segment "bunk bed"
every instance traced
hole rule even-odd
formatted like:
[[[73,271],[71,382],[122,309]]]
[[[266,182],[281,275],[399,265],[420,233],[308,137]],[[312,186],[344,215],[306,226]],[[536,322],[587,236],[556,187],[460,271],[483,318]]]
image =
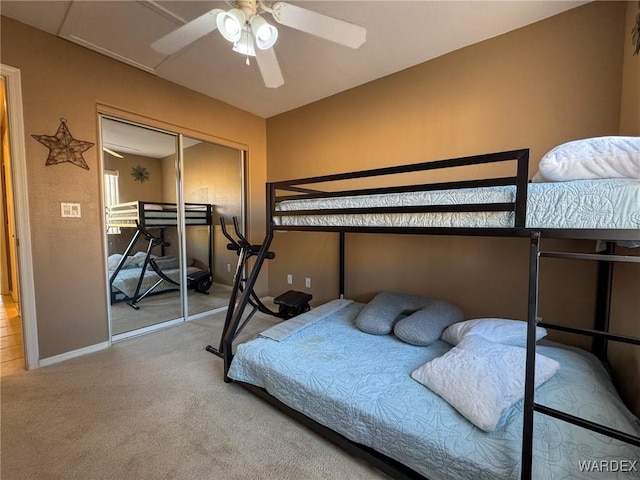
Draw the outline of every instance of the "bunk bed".
[[[131,239],[123,253],[111,255],[108,260],[109,278],[112,304],[118,301],[125,301],[136,310],[140,301],[147,296],[179,289],[181,278],[180,261],[178,257],[166,254],[165,248],[169,245],[165,238],[165,229],[179,226],[178,210],[175,203],[132,201],[107,207],[107,229],[134,229]],[[207,271],[188,264],[185,269],[188,281],[192,280],[196,289],[204,294],[211,284],[213,237],[212,220],[212,206],[208,204],[186,203],[183,214],[185,226],[205,226],[209,228]],[[132,254],[139,240],[144,238],[147,242],[146,251]]]
[[[528,179],[528,149],[519,150],[279,182],[267,184],[267,234],[221,342],[225,381],[241,385],[352,453],[360,456],[394,478],[463,479],[600,478],[604,462],[616,461],[621,475],[640,471],[640,422],[625,408],[601,362],[606,360],[608,341],[640,345],[639,338],[608,332],[614,262],[640,263],[640,257],[615,254],[615,241],[625,246],[640,246],[640,184],[639,177],[529,184]],[[414,369],[457,350],[440,339],[426,348],[409,345],[390,335],[368,335],[354,325],[364,306],[345,299],[345,235],[352,233],[382,233],[529,238],[529,284],[523,367],[525,375],[521,401],[516,401],[496,431],[477,429],[441,397],[411,378]],[[339,299],[267,330],[249,343],[234,345],[244,310],[265,259],[273,256],[269,250],[275,231],[309,231],[338,232],[339,244]],[[598,281],[594,328],[578,328],[538,321],[538,296],[540,261],[542,257],[598,261]],[[515,167],[515,175],[467,180],[397,184],[388,187],[335,189],[334,182],[368,180],[405,173],[419,179],[424,172],[470,166],[488,165],[498,162]],[[553,329],[594,337],[592,353],[552,343],[537,345],[538,328]],[[542,238],[588,239],[601,242],[605,249],[592,254],[541,250]],[[539,387],[537,377],[544,357],[556,360],[561,368]]]

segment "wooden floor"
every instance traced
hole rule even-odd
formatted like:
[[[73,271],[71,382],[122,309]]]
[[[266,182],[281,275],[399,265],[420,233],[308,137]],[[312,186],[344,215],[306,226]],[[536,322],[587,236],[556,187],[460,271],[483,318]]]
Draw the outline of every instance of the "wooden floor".
[[[10,296],[2,295],[0,303],[0,376],[10,375],[25,370],[22,324],[22,320],[18,314],[18,311]]]

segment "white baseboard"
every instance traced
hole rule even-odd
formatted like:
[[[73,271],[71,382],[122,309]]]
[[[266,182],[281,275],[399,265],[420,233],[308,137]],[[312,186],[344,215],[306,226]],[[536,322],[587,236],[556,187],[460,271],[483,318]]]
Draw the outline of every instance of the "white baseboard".
[[[97,344],[61,354],[46,358],[39,361],[39,367],[43,367],[48,366],[55,364],[81,356],[99,351],[108,348],[111,344],[108,342],[102,342],[104,343]]]

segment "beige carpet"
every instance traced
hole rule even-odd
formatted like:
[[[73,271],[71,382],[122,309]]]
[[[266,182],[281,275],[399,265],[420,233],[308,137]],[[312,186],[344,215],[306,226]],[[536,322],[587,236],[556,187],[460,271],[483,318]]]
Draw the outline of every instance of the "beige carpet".
[[[192,479],[201,480],[218,478],[228,480],[253,479],[343,479],[347,480],[388,478],[381,473],[349,455],[240,387],[222,382],[222,360],[204,350],[207,344],[218,344],[224,313],[211,316],[117,343],[108,349],[56,365],[2,378],[0,391],[1,435],[0,477],[4,480]],[[277,320],[258,314],[241,335],[247,339]]]

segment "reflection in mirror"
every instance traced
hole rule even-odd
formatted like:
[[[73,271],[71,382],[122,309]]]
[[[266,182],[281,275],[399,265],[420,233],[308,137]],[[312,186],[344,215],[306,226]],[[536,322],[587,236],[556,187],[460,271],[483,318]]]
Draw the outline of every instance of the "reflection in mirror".
[[[232,225],[232,218],[236,216],[240,227],[243,231],[244,220],[243,211],[243,172],[242,151],[208,142],[201,142],[185,137],[183,156],[183,198],[186,203],[211,204],[213,209],[213,228],[211,232],[207,226],[191,226],[186,228],[186,257],[189,266],[204,270],[212,266],[212,285],[207,294],[200,294],[196,288],[188,289],[188,315],[192,316],[227,306],[229,301],[238,255],[226,248],[228,242],[221,232],[220,217],[224,217],[228,225]],[[209,262],[209,255],[214,256]]]
[[[107,234],[107,260],[109,281],[112,336],[116,336],[173,320],[183,318],[180,288],[181,280],[179,241],[176,225],[177,212],[175,202],[177,136],[170,134],[104,117],[101,121],[104,163],[104,182]]]
[[[227,249],[227,240],[222,233],[220,218],[224,217],[232,230],[233,218],[237,218],[240,231],[244,234],[244,168],[242,151],[183,136],[182,175],[178,175],[178,135],[111,118],[101,117],[104,164],[104,183],[107,235],[107,256],[112,338],[120,338],[151,329],[157,325],[184,321],[186,317],[199,317],[228,305],[238,258],[235,252]],[[184,204],[184,252],[178,226],[180,221],[178,187],[180,187]],[[187,312],[182,311],[182,297],[186,298]],[[182,178],[182,185],[178,186],[178,178]]]

